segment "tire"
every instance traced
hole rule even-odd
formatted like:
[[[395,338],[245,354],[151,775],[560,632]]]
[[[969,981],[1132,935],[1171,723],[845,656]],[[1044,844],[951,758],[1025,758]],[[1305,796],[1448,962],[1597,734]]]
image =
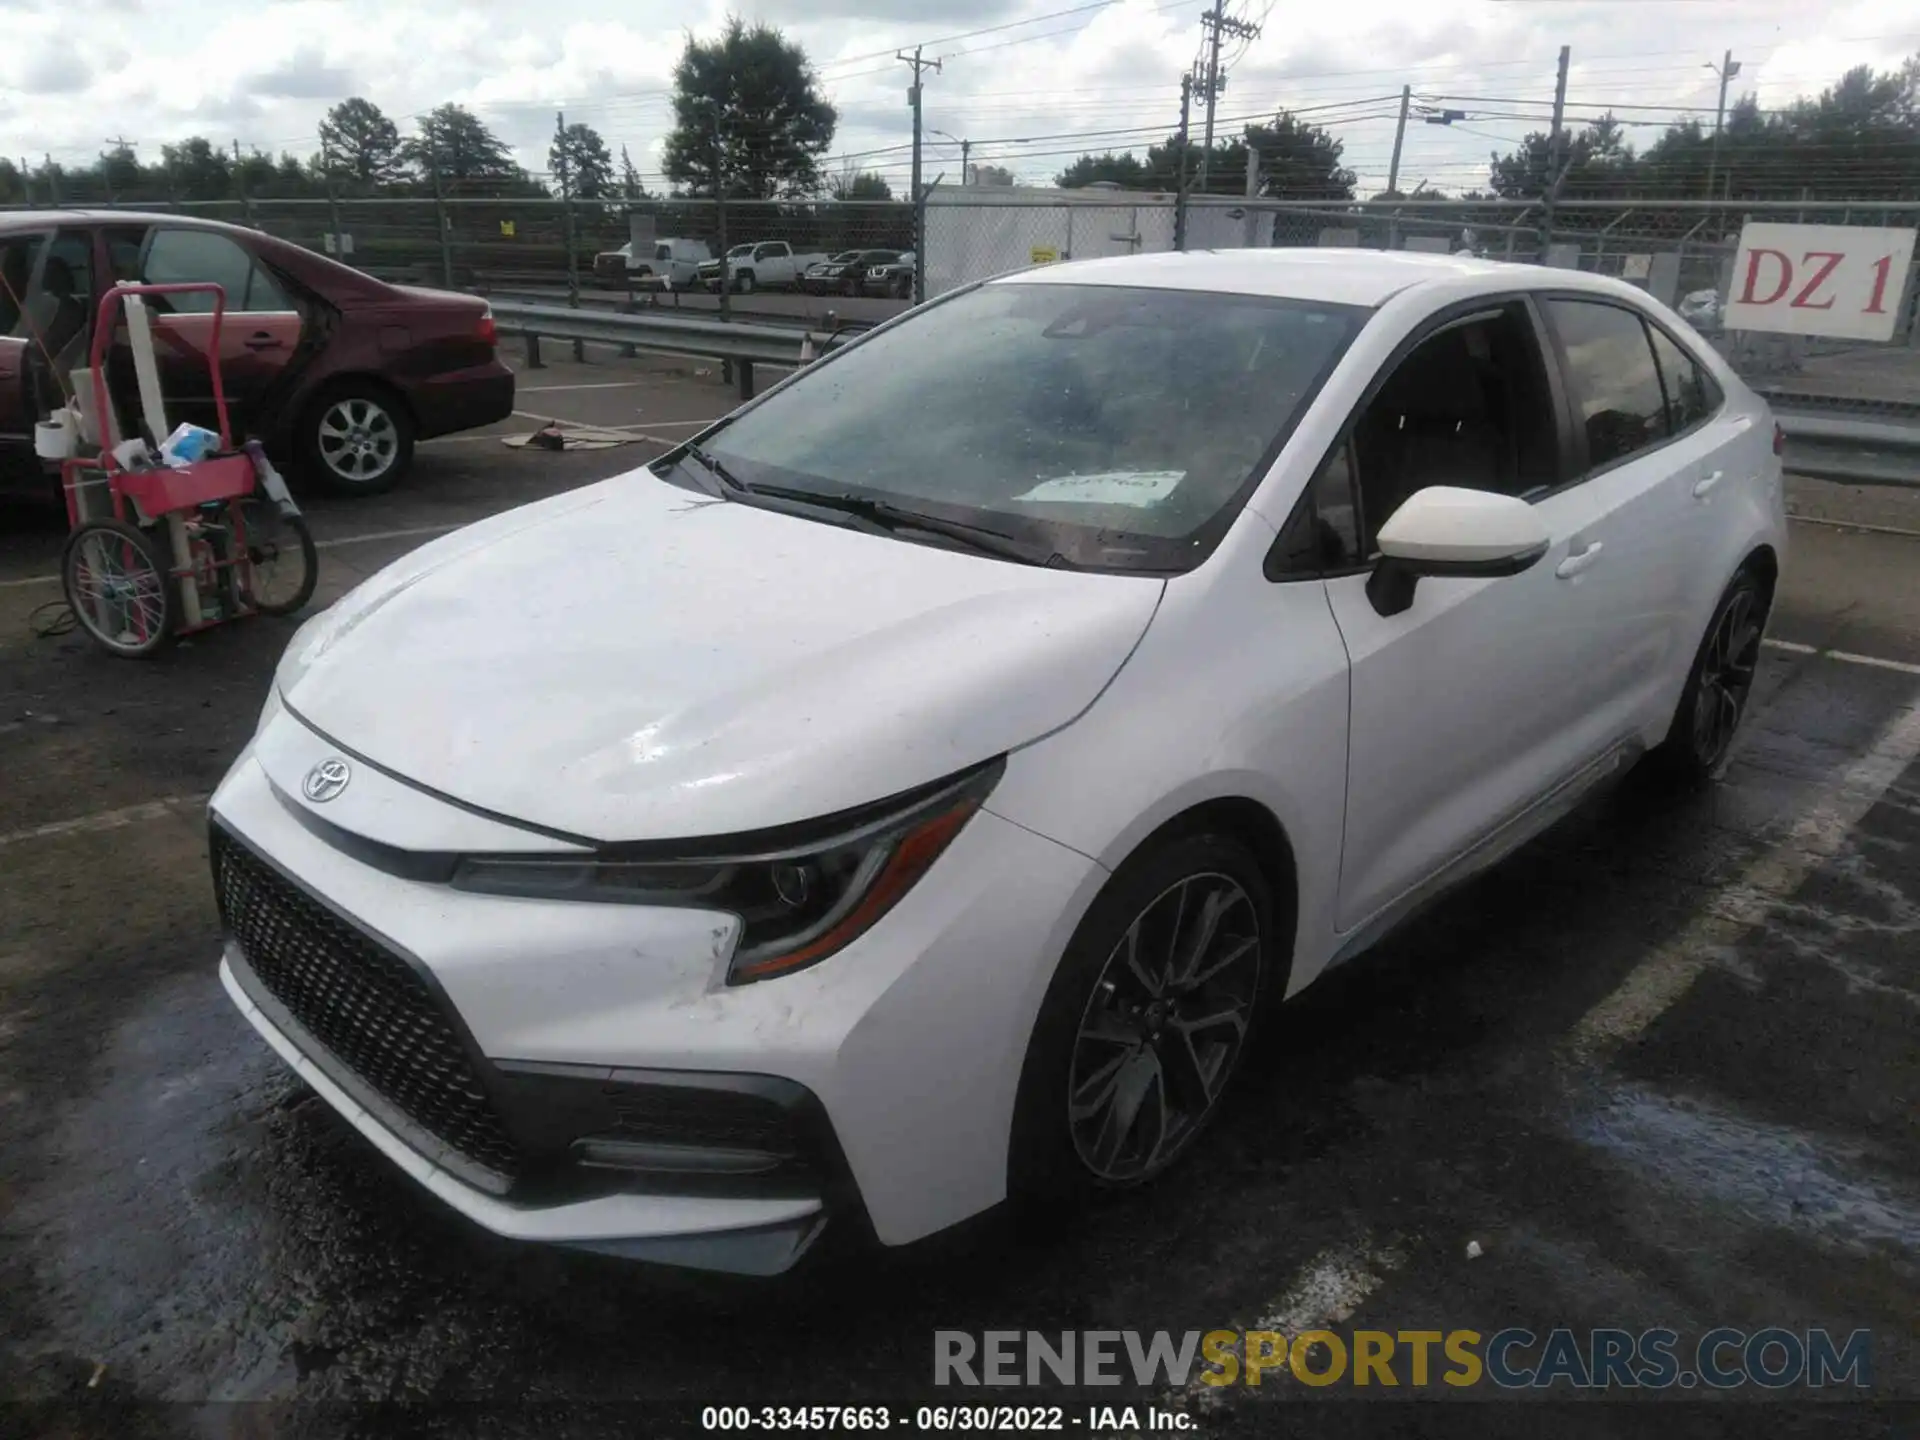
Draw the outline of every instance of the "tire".
[[[842,281],[839,292],[844,296],[850,298],[857,296],[858,290],[856,282],[850,278]]]
[[[1743,568],[1732,580],[1716,606],[1693,663],[1666,738],[1649,757],[1666,777],[1681,786],[1697,786],[1712,779],[1724,762],[1747,708],[1771,600],[1763,580],[1750,568]]]
[[[303,472],[337,493],[360,496],[384,493],[397,485],[410,469],[414,447],[414,426],[409,413],[390,389],[375,381],[349,380],[327,388],[306,410],[297,439],[298,456]]]
[[[116,520],[93,520],[74,528],[62,553],[61,576],[64,595],[78,625],[107,652],[122,658],[148,658],[172,639],[176,618],[176,585],[168,574],[169,567],[155,538],[128,523]]]
[[[742,294],[752,294],[755,289],[755,277],[752,271],[738,273],[735,278],[735,291]]]
[[[1261,1013],[1275,1001],[1286,969],[1270,886],[1254,857],[1237,841],[1215,833],[1192,833],[1160,842],[1130,859],[1110,879],[1076,930],[1044,999],[1023,1061],[1009,1152],[1008,1192],[1016,1210],[1032,1218],[1058,1217],[1101,1193],[1148,1184],[1176,1162],[1213,1119],[1257,1030]],[[1205,984],[1173,992],[1164,984],[1175,926],[1183,947],[1199,940],[1198,921],[1216,905],[1214,944],[1202,954],[1215,960],[1237,951]],[[1124,1124],[1123,1105],[1138,1084],[1132,1124]],[[1131,934],[1141,969],[1129,967],[1124,950]],[[1193,1025],[1198,1015],[1223,1017],[1214,1024]]]
[[[311,598],[317,585],[318,554],[309,527],[300,515],[284,515],[273,501],[257,497],[238,502],[245,530],[251,580],[243,589],[243,596],[256,612],[272,615],[289,615],[303,608]]]

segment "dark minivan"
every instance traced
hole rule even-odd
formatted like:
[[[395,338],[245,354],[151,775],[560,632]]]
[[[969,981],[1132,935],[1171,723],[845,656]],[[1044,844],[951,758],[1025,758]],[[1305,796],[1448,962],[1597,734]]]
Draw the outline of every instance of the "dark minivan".
[[[73,371],[87,365],[95,314],[105,289],[115,282],[217,281],[227,296],[220,345],[221,374],[236,435],[259,438],[309,478],[346,493],[372,494],[396,485],[410,467],[414,441],[504,420],[514,409],[514,375],[498,360],[492,311],[481,298],[389,284],[303,248],[243,227],[179,215],[75,210],[0,214],[0,488],[15,494],[50,486],[33,448],[34,423],[62,403]],[[170,418],[212,424],[212,397],[207,359],[213,297],[194,293],[153,298],[155,346]],[[132,367],[123,329],[109,352],[108,370],[117,410],[132,414]]]

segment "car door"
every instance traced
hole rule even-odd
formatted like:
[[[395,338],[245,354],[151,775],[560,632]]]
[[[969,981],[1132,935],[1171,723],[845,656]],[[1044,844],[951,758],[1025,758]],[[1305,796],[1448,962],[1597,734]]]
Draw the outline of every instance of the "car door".
[[[793,274],[789,248],[782,242],[771,242],[758,245],[753,253],[751,264],[758,285],[764,287],[784,285],[793,281]]]
[[[1690,493],[1713,447],[1713,438],[1700,426],[1675,436],[1646,316],[1629,303],[1591,295],[1551,295],[1541,302],[1563,373],[1574,426],[1573,438],[1577,468],[1599,511],[1590,534],[1601,552],[1586,583],[1601,606],[1593,675],[1620,716],[1621,729],[1638,729],[1671,719],[1657,712],[1670,702],[1670,677],[1690,663],[1695,642],[1688,598],[1692,580],[1704,567],[1690,561],[1705,508]]]
[[[0,479],[29,483],[38,479],[40,469],[33,451],[33,432],[38,413],[32,364],[34,333],[26,302],[37,277],[50,232],[44,230],[13,231],[0,236]]]
[[[1357,491],[1365,553],[1372,559],[1379,527],[1409,495],[1434,483],[1497,490],[1530,500],[1551,537],[1547,555],[1524,572],[1504,578],[1423,578],[1407,611],[1383,617],[1368,596],[1365,570],[1327,579],[1328,599],[1349,654],[1351,670],[1348,802],[1337,911],[1337,927],[1348,932],[1415,896],[1457,862],[1524,828],[1551,795],[1569,793],[1605,762],[1621,738],[1622,716],[1599,650],[1612,630],[1598,576],[1614,557],[1596,538],[1608,520],[1601,494],[1577,482],[1560,379],[1539,313],[1523,296],[1443,312],[1412,338],[1375,384],[1326,465],[1347,467]]]
[[[223,287],[226,297],[219,344],[221,378],[236,438],[263,428],[262,406],[290,366],[300,345],[304,318],[284,285],[236,238],[218,230],[160,225],[148,232],[140,257],[139,279],[149,284],[214,281]],[[164,389],[175,424],[184,419],[212,427],[215,420],[208,357],[212,342],[214,298],[209,292],[169,295],[155,305],[154,340]]]
[[[1715,507],[1728,503],[1759,480],[1772,457],[1771,434],[1759,416],[1729,409],[1726,395],[1692,350],[1653,318],[1647,323],[1666,396],[1673,457],[1673,488],[1668,508],[1684,550],[1680,645],[1697,642],[1699,627],[1717,600],[1725,579],[1724,551],[1729,538]]]

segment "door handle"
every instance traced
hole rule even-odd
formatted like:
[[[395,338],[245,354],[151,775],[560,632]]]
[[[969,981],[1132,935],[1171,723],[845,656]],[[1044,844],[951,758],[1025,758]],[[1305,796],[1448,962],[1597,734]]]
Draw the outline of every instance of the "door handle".
[[[1596,563],[1601,554],[1603,547],[1601,542],[1595,541],[1579,552],[1571,554],[1559,564],[1555,573],[1560,578],[1571,578],[1578,575]]]
[[[282,347],[281,340],[267,332],[257,332],[243,342],[246,348],[256,351]]]
[[[1694,484],[1692,488],[1692,493],[1695,498],[1705,498],[1724,476],[1724,470],[1714,470]]]

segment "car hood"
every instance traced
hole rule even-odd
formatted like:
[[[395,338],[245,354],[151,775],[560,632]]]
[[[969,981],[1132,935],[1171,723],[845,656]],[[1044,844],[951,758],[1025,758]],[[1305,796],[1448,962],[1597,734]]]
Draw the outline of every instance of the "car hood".
[[[1149,624],[1164,586],[1159,579],[1055,571],[902,541],[686,492],[642,470],[496,517],[423,547],[355,590],[305,632],[281,667],[285,701],[298,715],[344,750],[467,805],[571,835],[606,841],[720,836],[820,817],[906,791],[1038,738],[1074,720],[1113,678]]]

